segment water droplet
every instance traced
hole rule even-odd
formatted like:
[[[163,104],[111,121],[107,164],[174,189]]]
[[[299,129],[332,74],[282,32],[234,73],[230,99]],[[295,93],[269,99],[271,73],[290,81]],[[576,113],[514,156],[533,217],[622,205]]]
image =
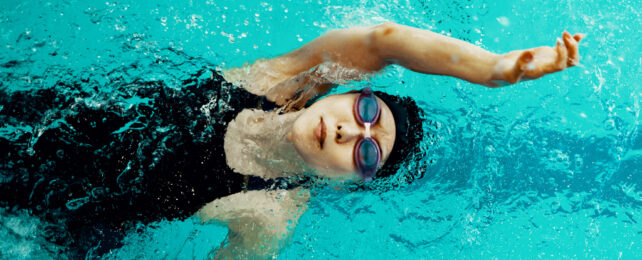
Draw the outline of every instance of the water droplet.
[[[505,26],[509,26],[510,24],[510,22],[508,18],[504,16],[500,16],[502,17],[498,17],[497,20],[501,25]]]

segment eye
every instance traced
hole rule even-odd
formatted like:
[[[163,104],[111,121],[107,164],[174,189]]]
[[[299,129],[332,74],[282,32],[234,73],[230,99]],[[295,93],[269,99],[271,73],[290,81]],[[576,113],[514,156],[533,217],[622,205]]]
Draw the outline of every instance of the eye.
[[[337,132],[337,139],[341,139],[341,134],[338,134]]]

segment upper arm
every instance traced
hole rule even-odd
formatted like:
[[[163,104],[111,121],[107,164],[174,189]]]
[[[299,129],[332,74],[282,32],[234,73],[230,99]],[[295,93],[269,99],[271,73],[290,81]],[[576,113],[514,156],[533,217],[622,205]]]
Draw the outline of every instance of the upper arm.
[[[356,27],[351,28],[332,30],[295,50],[280,56],[269,59],[261,59],[240,68],[232,68],[224,71],[224,75],[227,80],[245,88],[250,92],[257,95],[266,95],[271,91],[278,91],[282,94],[289,97],[306,87],[327,87],[343,80],[353,80],[369,73],[375,72],[386,66],[385,61],[379,57],[377,52],[372,46],[372,27]],[[341,70],[345,73],[329,73]],[[310,80],[315,81],[310,85]],[[286,84],[289,89],[284,89]]]
[[[279,58],[287,59],[289,64],[288,73],[295,75],[323,63],[335,63],[344,67],[349,68],[358,69],[371,72],[381,70],[385,65],[384,61],[378,54],[372,43],[372,38],[375,27],[355,27],[351,28],[333,30],[317,38],[298,49]]]

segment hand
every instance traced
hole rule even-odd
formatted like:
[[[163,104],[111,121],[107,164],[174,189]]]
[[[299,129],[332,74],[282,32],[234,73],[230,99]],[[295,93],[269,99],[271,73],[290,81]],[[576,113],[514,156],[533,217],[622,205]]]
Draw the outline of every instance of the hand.
[[[582,40],[586,35],[579,33],[572,36],[566,30],[562,37],[563,40],[558,39],[555,47],[539,47],[526,50],[514,51],[503,55],[494,67],[492,79],[494,84],[497,81],[504,81],[510,83],[515,83],[521,80],[535,79],[550,73],[554,73],[579,64],[579,59],[578,42]]]

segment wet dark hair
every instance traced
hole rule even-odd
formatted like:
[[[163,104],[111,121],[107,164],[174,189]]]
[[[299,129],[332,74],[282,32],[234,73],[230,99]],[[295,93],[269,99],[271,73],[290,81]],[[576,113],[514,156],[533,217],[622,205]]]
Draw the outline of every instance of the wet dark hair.
[[[391,111],[394,117],[396,130],[396,136],[393,148],[385,163],[376,173],[376,178],[384,178],[395,174],[404,163],[411,159],[411,154],[418,154],[420,151],[420,145],[423,139],[424,133],[422,124],[424,120],[424,115],[423,110],[418,107],[416,102],[411,97],[403,97],[391,95],[378,91],[374,91],[375,95],[385,102]]]

